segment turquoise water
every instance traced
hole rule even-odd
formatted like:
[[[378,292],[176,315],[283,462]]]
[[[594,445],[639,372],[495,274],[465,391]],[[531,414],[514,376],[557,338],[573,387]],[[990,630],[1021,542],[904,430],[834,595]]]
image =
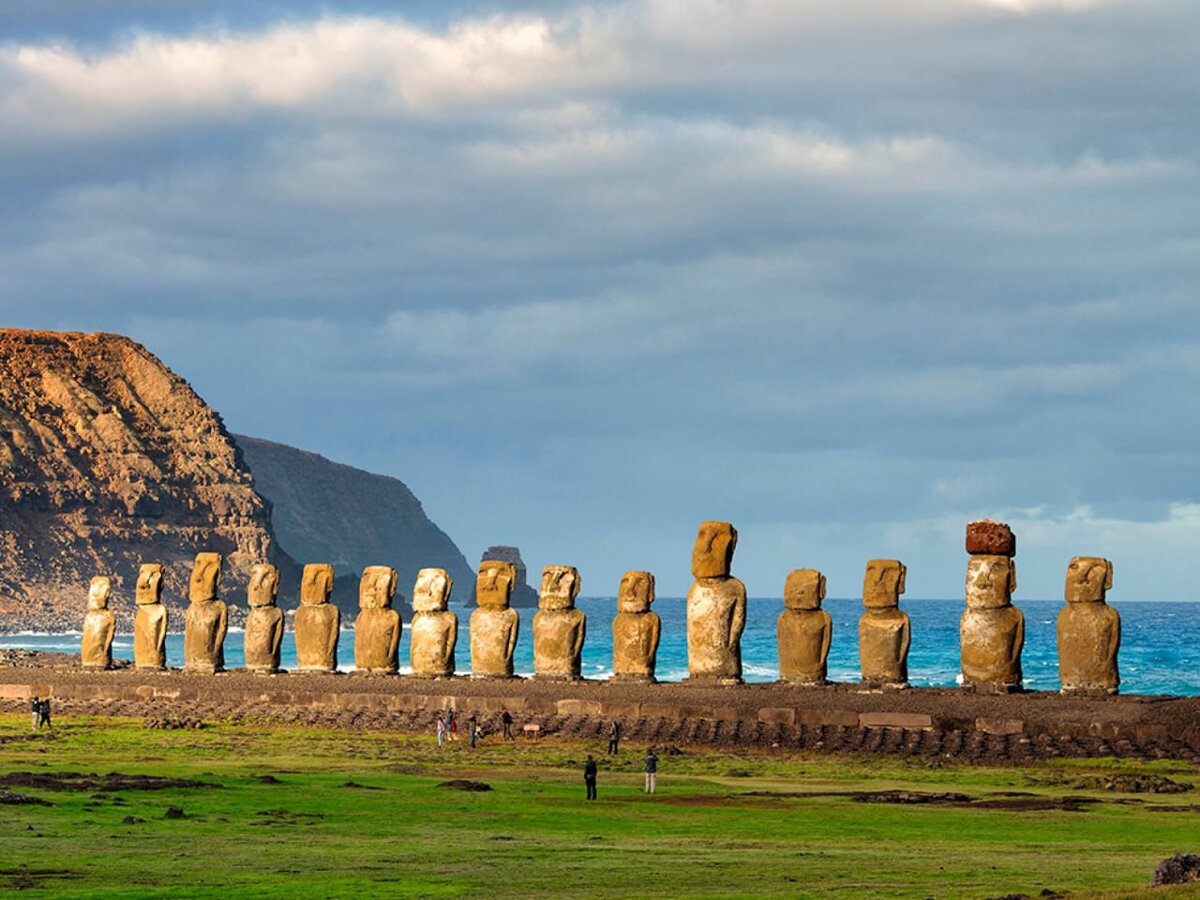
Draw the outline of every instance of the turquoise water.
[[[1200,695],[1199,605],[1190,603],[1126,602],[1111,604],[1122,614],[1123,638],[1120,659],[1123,693]],[[958,624],[963,608],[962,600],[907,600],[902,606],[912,620],[912,643],[909,660],[910,683],[917,686],[955,686],[959,672]],[[1026,618],[1026,640],[1023,661],[1027,689],[1058,690],[1055,623],[1062,601],[1019,601]],[[775,624],[782,607],[782,599],[751,599],[742,643],[744,674],[747,681],[772,681],[778,677]],[[835,624],[828,671],[832,681],[858,681],[857,622],[863,608],[858,600],[826,600],[825,605]],[[611,621],[616,612],[614,598],[587,598],[578,603],[588,616],[588,631],[583,653],[584,677],[605,679],[611,672]],[[685,602],[680,598],[661,598],[653,605],[664,621],[658,660],[659,680],[678,681],[687,675]],[[80,638],[77,634],[0,636],[0,646],[78,652]],[[520,610],[522,624],[515,663],[518,674],[532,674],[532,616],[536,610]],[[469,671],[468,610],[456,609],[460,620],[457,660],[460,673]],[[243,664],[241,633],[232,630],[226,640],[226,665],[233,669]],[[340,668],[353,670],[353,633],[346,631],[339,644]],[[179,667],[183,661],[182,634],[167,637],[168,664]],[[125,634],[114,641],[114,656],[132,658],[132,638]],[[295,663],[294,646],[290,632],[283,641],[283,668]],[[402,664],[408,660],[408,634],[405,629],[399,652]]]

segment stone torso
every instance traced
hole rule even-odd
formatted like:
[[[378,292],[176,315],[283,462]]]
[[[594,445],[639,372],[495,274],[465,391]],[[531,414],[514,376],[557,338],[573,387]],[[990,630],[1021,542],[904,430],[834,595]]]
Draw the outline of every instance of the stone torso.
[[[780,673],[782,680],[818,684],[826,681],[827,659],[832,630],[832,621],[829,613],[823,610],[785,610],[778,619],[777,632]]]
[[[302,671],[335,671],[337,664],[337,649],[340,630],[340,609],[329,602],[317,605],[302,604],[296,611],[294,622],[294,636],[296,647],[298,669]]]
[[[83,666],[91,668],[110,668],[112,664],[112,643],[115,630],[115,619],[111,609],[88,610],[85,616],[82,633],[81,659]]]
[[[185,626],[185,667],[190,670],[206,672],[221,671],[224,667],[223,644],[227,622],[227,608],[224,601],[215,599],[208,601],[191,603],[186,611]]]
[[[391,673],[398,671],[398,658],[397,651],[401,629],[401,620],[397,611],[389,608],[368,608],[361,611],[355,621],[355,659],[357,668],[368,672]]]
[[[689,590],[687,597],[687,627],[689,674],[691,678],[740,678],[742,670],[740,647],[740,637],[744,627],[746,596],[745,587],[737,578],[698,579]]]
[[[1092,692],[1115,693],[1119,685],[1118,656],[1121,635],[1119,614],[1114,608],[1104,603],[1072,603],[1060,610],[1057,623],[1059,670],[1063,690],[1067,692]]]
[[[473,675],[477,677],[511,677],[513,673],[512,653],[519,631],[519,615],[514,609],[477,608],[472,614],[470,621],[470,643]]]
[[[536,675],[574,679],[579,678],[581,671],[581,653],[586,631],[586,616],[580,609],[540,610],[533,618],[534,648],[534,667]]]
[[[1020,610],[1012,605],[996,608],[966,610],[961,619],[960,630],[963,683],[1020,686],[1022,679],[1020,658],[1023,645],[1024,617]]]
[[[617,614],[613,622],[613,665],[614,677],[647,680],[653,680],[656,666],[656,657],[661,631],[661,621],[659,616],[652,612],[635,613],[623,612]]]
[[[134,659],[137,668],[160,669],[166,667],[165,642],[168,620],[167,609],[161,604],[138,604],[134,625]]]
[[[909,616],[898,609],[884,609],[865,612],[859,619],[859,632],[860,664],[864,681],[872,685],[907,685],[907,659],[910,631]]]
[[[276,672],[279,668],[280,660],[280,649],[284,628],[284,614],[278,607],[254,607],[249,610],[245,624],[244,639],[244,651],[246,668],[252,671]]]
[[[456,667],[455,650],[457,635],[457,615],[450,610],[415,612],[410,625],[410,663],[414,675],[443,677],[453,675]]]

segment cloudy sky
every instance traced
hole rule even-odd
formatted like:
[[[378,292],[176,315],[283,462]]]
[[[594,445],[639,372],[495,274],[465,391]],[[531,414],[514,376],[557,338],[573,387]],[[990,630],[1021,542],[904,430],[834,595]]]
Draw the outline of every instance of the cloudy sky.
[[[576,563],[588,594],[612,594],[624,568],[655,570],[662,596],[687,590],[689,550],[700,519],[731,519],[741,532],[735,569],[754,595],[778,595],[789,568],[823,568],[832,596],[859,596],[866,558],[897,555],[909,564],[908,597],[962,596],[964,521],[985,515],[1007,519],[1019,533],[1019,598],[1059,598],[1069,556],[1095,553],[1116,562],[1115,599],[1197,599],[1200,538],[1200,115],[1200,7],[1156,0],[636,0],[620,3],[303,3],[178,0],[5,0],[0,9],[0,310],[5,325],[123,332],[146,344],[224,414],[229,429],[285,442],[406,481],[473,562],[488,543],[519,543],[529,564]]]

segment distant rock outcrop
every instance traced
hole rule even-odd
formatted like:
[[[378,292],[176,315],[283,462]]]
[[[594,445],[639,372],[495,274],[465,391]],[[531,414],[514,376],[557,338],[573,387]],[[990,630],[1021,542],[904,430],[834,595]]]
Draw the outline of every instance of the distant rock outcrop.
[[[295,565],[274,541],[270,507],[254,489],[250,472],[218,416],[187,384],[138,343],[119,335],[0,330],[0,625],[14,622],[25,628],[79,628],[90,578],[100,573],[112,576],[114,613],[126,629],[134,611],[133,592],[141,561],[164,563],[165,602],[179,610],[184,605],[191,561],[198,551],[218,551],[227,559],[221,591],[231,597],[243,597],[251,564],[268,560],[291,572]]]
[[[495,560],[509,562],[513,564],[516,570],[516,581],[511,595],[510,606],[517,608],[538,608],[539,592],[529,585],[527,569],[521,557],[519,547],[503,545],[495,545],[488,548],[481,557],[481,562],[487,560]]]
[[[331,563],[335,569],[334,601],[345,611],[358,612],[358,580],[367,565],[389,565],[399,571],[398,593],[408,605],[417,573],[422,567],[443,567],[455,582],[450,602],[465,605],[473,600],[475,575],[454,542],[429,519],[417,497],[400,480],[336,463],[314,453],[256,438],[234,435],[253,474],[255,489],[274,506],[273,527],[282,547],[297,561]]]

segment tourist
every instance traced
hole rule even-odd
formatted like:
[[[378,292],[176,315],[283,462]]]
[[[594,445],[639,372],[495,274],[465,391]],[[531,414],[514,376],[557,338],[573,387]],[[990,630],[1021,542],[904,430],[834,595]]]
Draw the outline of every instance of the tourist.
[[[585,763],[584,770],[584,779],[586,787],[588,800],[593,800],[597,798],[597,765],[591,754],[589,754]]]
[[[443,747],[446,739],[446,729],[445,722],[442,716],[438,716],[436,720],[436,728],[437,742],[439,747]]]
[[[609,733],[608,750],[608,754],[616,754],[619,752],[620,726],[618,722],[614,720],[611,724]]]
[[[505,710],[502,715],[503,738],[507,740],[513,740],[512,729],[513,719],[509,711]]]
[[[38,726],[40,728],[44,724],[47,728],[51,728],[51,700],[47,697],[41,701],[40,708],[40,714]]]
[[[479,733],[477,718],[475,715],[471,715],[468,721],[469,747],[475,748]]]
[[[645,758],[645,793],[651,794],[655,793],[656,785],[656,777],[658,758],[654,751],[653,746],[647,750]]]
[[[454,709],[451,707],[447,709],[446,718],[446,728],[451,741],[457,742],[457,721]]]
[[[41,705],[39,697],[33,696],[31,703],[31,727],[35,732],[38,728],[40,719]]]

